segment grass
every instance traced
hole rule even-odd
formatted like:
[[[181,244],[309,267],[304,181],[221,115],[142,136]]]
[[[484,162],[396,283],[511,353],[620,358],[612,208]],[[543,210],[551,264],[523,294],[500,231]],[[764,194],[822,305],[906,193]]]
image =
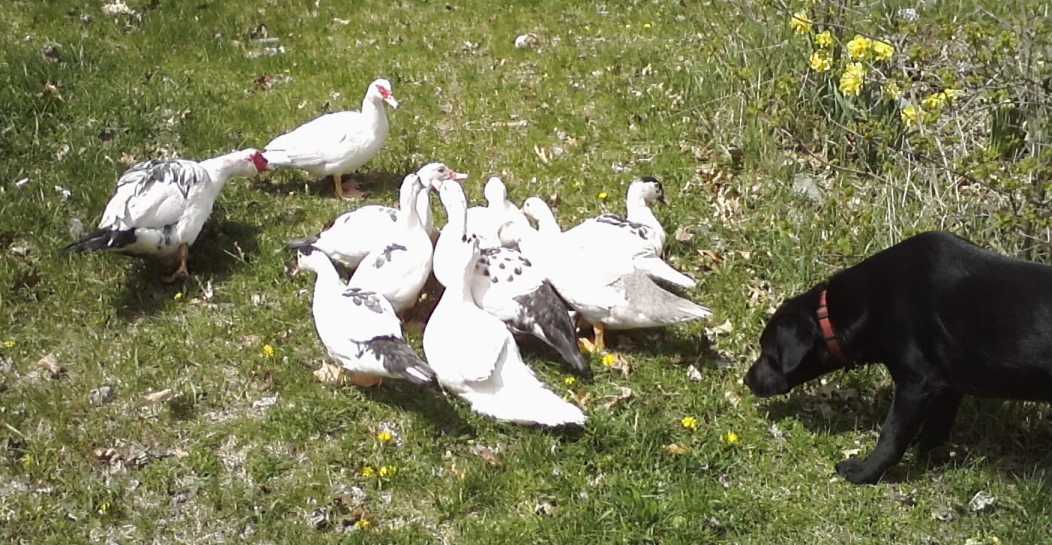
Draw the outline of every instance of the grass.
[[[788,30],[788,16],[800,6],[742,2],[441,2],[133,2],[137,15],[104,16],[97,3],[10,1],[0,24],[0,340],[0,455],[0,538],[9,543],[211,542],[306,543],[1047,543],[1052,529],[1048,470],[1052,437],[1045,405],[968,401],[941,463],[908,457],[881,486],[855,487],[834,476],[833,465],[850,451],[871,448],[890,397],[889,380],[879,368],[840,374],[781,399],[758,401],[740,384],[765,317],[780,300],[912,232],[942,226],[1017,256],[1048,257],[1043,188],[1048,179],[1047,90],[1027,82],[1048,82],[1047,31],[1040,2],[1024,0],[985,7],[967,0],[918,8],[925,27],[899,27],[901,57],[979,96],[982,67],[998,64],[1004,85],[999,119],[1030,119],[1023,141],[1012,124],[991,137],[982,100],[905,135],[893,121],[887,137],[847,114],[828,114],[826,87],[806,71],[807,42]],[[473,174],[468,196],[481,199],[480,179],[499,172],[517,201],[538,194],[556,202],[564,226],[604,210],[624,211],[619,196],[637,174],[664,179],[671,205],[659,212],[671,234],[671,262],[702,280],[690,296],[716,309],[711,323],[616,336],[613,346],[630,362],[631,374],[598,369],[595,383],[564,387],[561,367],[529,355],[544,380],[587,400],[588,428],[578,435],[501,425],[475,416],[458,402],[393,383],[376,392],[319,385],[310,374],[324,359],[309,319],[309,279],[286,277],[284,241],[313,232],[345,208],[324,185],[295,172],[229,183],[191,256],[192,279],[182,286],[161,286],[156,266],[115,256],[57,257],[76,221],[93,226],[127,160],[171,154],[197,158],[257,145],[325,110],[357,108],[366,84],[379,75],[391,79],[402,107],[390,115],[392,132],[384,151],[367,165],[372,202],[393,203],[401,175],[432,159]],[[845,33],[881,31],[906,2],[819,5],[839,15]],[[1006,43],[1002,59],[995,48],[960,48],[957,28]],[[998,498],[993,507],[976,513],[967,503],[980,490]],[[36,364],[48,353],[66,370],[55,379]],[[792,188],[810,176],[822,194],[809,199]],[[515,50],[514,37],[536,32],[539,48]],[[364,477],[362,469],[386,467],[394,475]],[[679,425],[688,414],[701,422],[696,432]],[[987,136],[1001,152],[982,156]],[[389,444],[375,438],[384,429],[395,435]],[[113,388],[109,402],[94,391]]]

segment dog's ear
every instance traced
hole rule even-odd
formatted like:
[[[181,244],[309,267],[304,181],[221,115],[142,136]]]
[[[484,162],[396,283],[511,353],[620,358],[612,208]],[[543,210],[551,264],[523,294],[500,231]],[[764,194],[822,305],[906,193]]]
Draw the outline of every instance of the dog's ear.
[[[815,347],[817,336],[817,324],[808,316],[800,315],[788,320],[782,320],[779,326],[778,333],[779,361],[782,373],[787,376],[796,374],[802,364],[809,359],[808,355]]]

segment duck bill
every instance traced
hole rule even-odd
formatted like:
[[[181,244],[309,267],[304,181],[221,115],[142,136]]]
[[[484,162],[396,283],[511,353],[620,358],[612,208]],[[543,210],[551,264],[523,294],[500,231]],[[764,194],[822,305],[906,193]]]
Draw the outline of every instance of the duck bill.
[[[393,95],[389,94],[383,98],[384,102],[391,106],[392,108],[396,109],[399,107],[399,103]]]
[[[469,175],[466,173],[462,173],[450,170],[449,179],[454,181],[461,182],[468,179]]]

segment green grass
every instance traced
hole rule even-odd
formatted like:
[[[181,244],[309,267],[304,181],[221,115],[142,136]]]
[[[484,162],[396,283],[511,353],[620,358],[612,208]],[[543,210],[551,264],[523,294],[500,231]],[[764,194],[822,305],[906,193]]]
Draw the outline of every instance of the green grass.
[[[978,96],[980,69],[947,62],[946,50],[984,66],[1001,62],[984,48],[958,49],[957,27],[1007,42],[1006,102],[1031,121],[1023,156],[978,159],[990,126],[964,106],[944,122],[898,140],[909,152],[866,152],[858,140],[826,113],[806,68],[808,45],[785,24],[794,7],[720,0],[712,2],[392,2],[133,2],[141,18],[103,15],[97,2],[8,2],[0,28],[0,338],[15,344],[0,351],[0,541],[7,543],[624,543],[996,543],[1047,543],[1052,530],[1048,469],[1052,432],[1044,405],[967,401],[943,464],[910,456],[879,486],[857,487],[834,476],[833,465],[849,450],[871,448],[890,397],[889,380],[880,369],[841,374],[782,399],[758,401],[740,383],[767,313],[782,299],[914,231],[943,226],[1015,255],[1048,256],[1042,180],[1048,180],[1047,90],[1031,82],[1048,81],[1048,28],[1037,1],[1008,2],[983,8],[968,0],[919,10],[925,27],[899,27],[905,57]],[[316,231],[346,207],[330,197],[331,186],[295,173],[229,183],[191,256],[192,279],[182,286],[161,286],[158,267],[113,255],[57,257],[75,219],[92,227],[126,161],[169,153],[198,159],[264,142],[327,109],[357,108],[367,83],[378,76],[390,78],[402,107],[390,115],[392,132],[384,151],[364,168],[374,181],[368,201],[393,203],[401,175],[433,159],[470,173],[469,198],[481,199],[480,180],[499,172],[517,202],[532,194],[556,199],[563,226],[605,210],[624,211],[620,197],[634,175],[654,174],[664,181],[671,205],[658,212],[671,234],[681,227],[693,238],[670,241],[671,262],[701,279],[691,296],[716,310],[711,323],[615,336],[614,347],[632,364],[629,376],[597,367],[595,383],[573,386],[588,402],[587,430],[571,435],[503,425],[474,416],[460,402],[393,383],[376,392],[318,384],[311,373],[325,358],[309,320],[309,279],[286,277],[284,241]],[[903,1],[846,6],[845,33],[880,33]],[[260,25],[285,48],[281,55],[252,57]],[[534,367],[552,387],[563,388],[561,367],[530,353]],[[801,173],[815,177],[825,197],[813,202],[791,189]],[[993,509],[972,513],[967,501],[981,489],[998,497]],[[53,353],[67,373],[53,380],[35,362]],[[514,49],[514,37],[529,31],[541,37],[537,50]],[[397,468],[390,478],[361,477],[365,466]],[[112,385],[112,402],[92,404],[91,391]],[[962,185],[946,168],[965,171],[983,183]],[[694,433],[678,425],[686,414],[701,420]],[[373,525],[364,531],[344,528],[363,515]],[[381,446],[374,435],[392,429],[397,440]],[[720,440],[729,431],[741,437],[735,446]],[[700,369],[701,381],[688,380],[689,365]],[[625,387],[633,396],[608,406]],[[1046,64],[1014,63],[1030,54]]]

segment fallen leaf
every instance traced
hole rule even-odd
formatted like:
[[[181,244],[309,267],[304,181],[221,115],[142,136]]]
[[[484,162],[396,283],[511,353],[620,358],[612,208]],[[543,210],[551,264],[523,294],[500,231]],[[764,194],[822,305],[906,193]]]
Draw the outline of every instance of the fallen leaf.
[[[680,445],[676,443],[672,443],[664,446],[665,452],[672,455],[676,455],[676,456],[685,454],[690,451],[688,448]]]
[[[502,461],[498,453],[492,449],[488,447],[480,445],[476,445],[472,447],[471,452],[480,458],[490,466],[502,466]]]
[[[50,378],[55,379],[59,378],[67,372],[64,367],[58,362],[56,357],[53,353],[49,353],[37,361],[37,366],[47,371]]]
[[[674,238],[678,241],[683,242],[687,242],[691,241],[695,237],[689,226],[685,225],[680,225],[677,229],[674,234]]]
[[[153,403],[157,403],[166,401],[172,397],[173,393],[170,387],[162,390],[154,392],[144,395],[144,399],[149,402]]]
[[[687,376],[689,381],[694,382],[700,382],[703,378],[701,373],[698,368],[690,364],[687,368]]]
[[[935,520],[943,522],[950,522],[956,519],[956,513],[952,507],[944,506],[932,510],[931,517]]]
[[[608,396],[607,399],[602,405],[605,409],[609,410],[625,401],[629,400],[633,397],[634,393],[630,388],[621,386],[619,393],[613,396]]]
[[[981,490],[972,497],[968,504],[969,508],[974,512],[981,512],[986,510],[996,504],[997,498],[989,493]]]
[[[328,384],[341,385],[346,383],[348,379],[344,374],[342,367],[325,362],[319,369],[313,372],[313,374],[321,383]]]

